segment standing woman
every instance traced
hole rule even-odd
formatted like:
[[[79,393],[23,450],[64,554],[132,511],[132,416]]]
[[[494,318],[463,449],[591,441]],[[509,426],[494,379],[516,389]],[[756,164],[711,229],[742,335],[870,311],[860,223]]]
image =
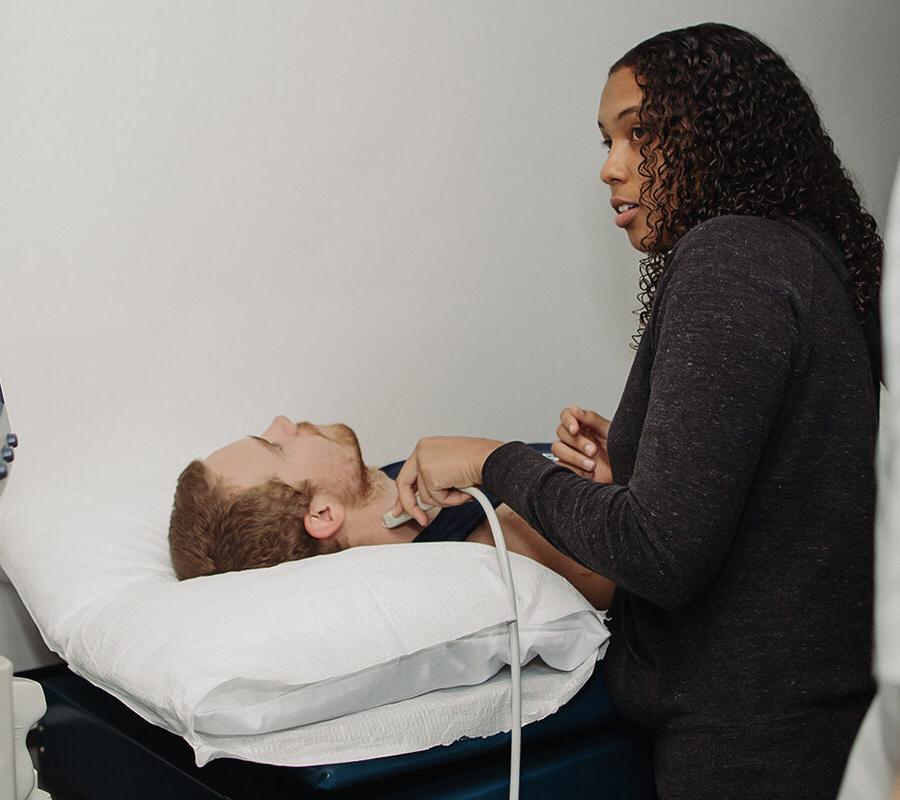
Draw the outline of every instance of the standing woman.
[[[563,410],[554,451],[561,461],[553,465],[522,443],[452,437],[422,439],[398,476],[399,507],[419,518],[414,491],[426,502],[452,506],[469,499],[451,487],[482,485],[511,506],[558,549],[616,584],[604,670],[611,697],[624,718],[649,732],[660,800],[826,799],[835,797],[850,746],[872,696],[871,660],[874,467],[880,364],[877,304],[882,244],[802,84],[780,56],[754,36],[729,25],[705,24],[656,35],[613,64],[601,99],[598,122],[609,153],[600,176],[611,189],[616,223],[642,253],[639,346],[613,421],[575,407]]]

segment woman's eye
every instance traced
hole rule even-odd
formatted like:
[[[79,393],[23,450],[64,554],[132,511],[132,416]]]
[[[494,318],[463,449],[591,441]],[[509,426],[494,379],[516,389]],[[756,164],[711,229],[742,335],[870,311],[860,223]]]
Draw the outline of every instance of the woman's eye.
[[[642,140],[645,136],[645,129],[642,127],[633,127],[632,130],[632,136],[634,141]],[[602,144],[608,151],[611,147],[611,140],[607,138],[602,140]]]

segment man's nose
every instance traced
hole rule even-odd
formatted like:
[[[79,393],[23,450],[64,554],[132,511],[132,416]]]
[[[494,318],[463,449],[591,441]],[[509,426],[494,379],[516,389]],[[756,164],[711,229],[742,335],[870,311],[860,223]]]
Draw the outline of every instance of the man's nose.
[[[268,430],[276,432],[283,436],[289,436],[296,435],[297,431],[296,425],[287,417],[283,415],[278,415],[273,420]]]

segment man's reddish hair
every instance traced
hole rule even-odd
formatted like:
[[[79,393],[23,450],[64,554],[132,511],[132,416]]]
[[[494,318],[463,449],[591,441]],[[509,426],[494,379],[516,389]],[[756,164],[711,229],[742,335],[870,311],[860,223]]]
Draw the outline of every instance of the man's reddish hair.
[[[319,554],[324,551],[319,541],[306,532],[304,522],[313,494],[311,483],[305,480],[295,487],[276,479],[236,494],[227,493],[221,482],[215,480],[201,461],[194,460],[187,466],[178,479],[170,522],[169,543],[172,563],[178,580],[230,571],[270,566]]]

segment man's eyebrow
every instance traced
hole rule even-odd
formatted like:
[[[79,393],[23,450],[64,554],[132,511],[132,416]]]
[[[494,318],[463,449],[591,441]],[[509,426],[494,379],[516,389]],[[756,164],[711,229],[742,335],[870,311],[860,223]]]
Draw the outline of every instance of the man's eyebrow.
[[[627,108],[619,112],[616,118],[616,122],[620,120],[628,114],[640,111],[640,105],[636,105]],[[601,130],[605,130],[601,122],[598,119],[598,126]]]
[[[298,428],[305,430],[314,435],[324,439],[330,442],[339,443],[336,439],[322,432],[320,427],[306,421],[298,423]]]
[[[261,437],[253,435],[250,435],[248,438],[252,439],[259,442],[265,446],[266,448],[282,457],[283,453],[281,446],[271,442]]]

